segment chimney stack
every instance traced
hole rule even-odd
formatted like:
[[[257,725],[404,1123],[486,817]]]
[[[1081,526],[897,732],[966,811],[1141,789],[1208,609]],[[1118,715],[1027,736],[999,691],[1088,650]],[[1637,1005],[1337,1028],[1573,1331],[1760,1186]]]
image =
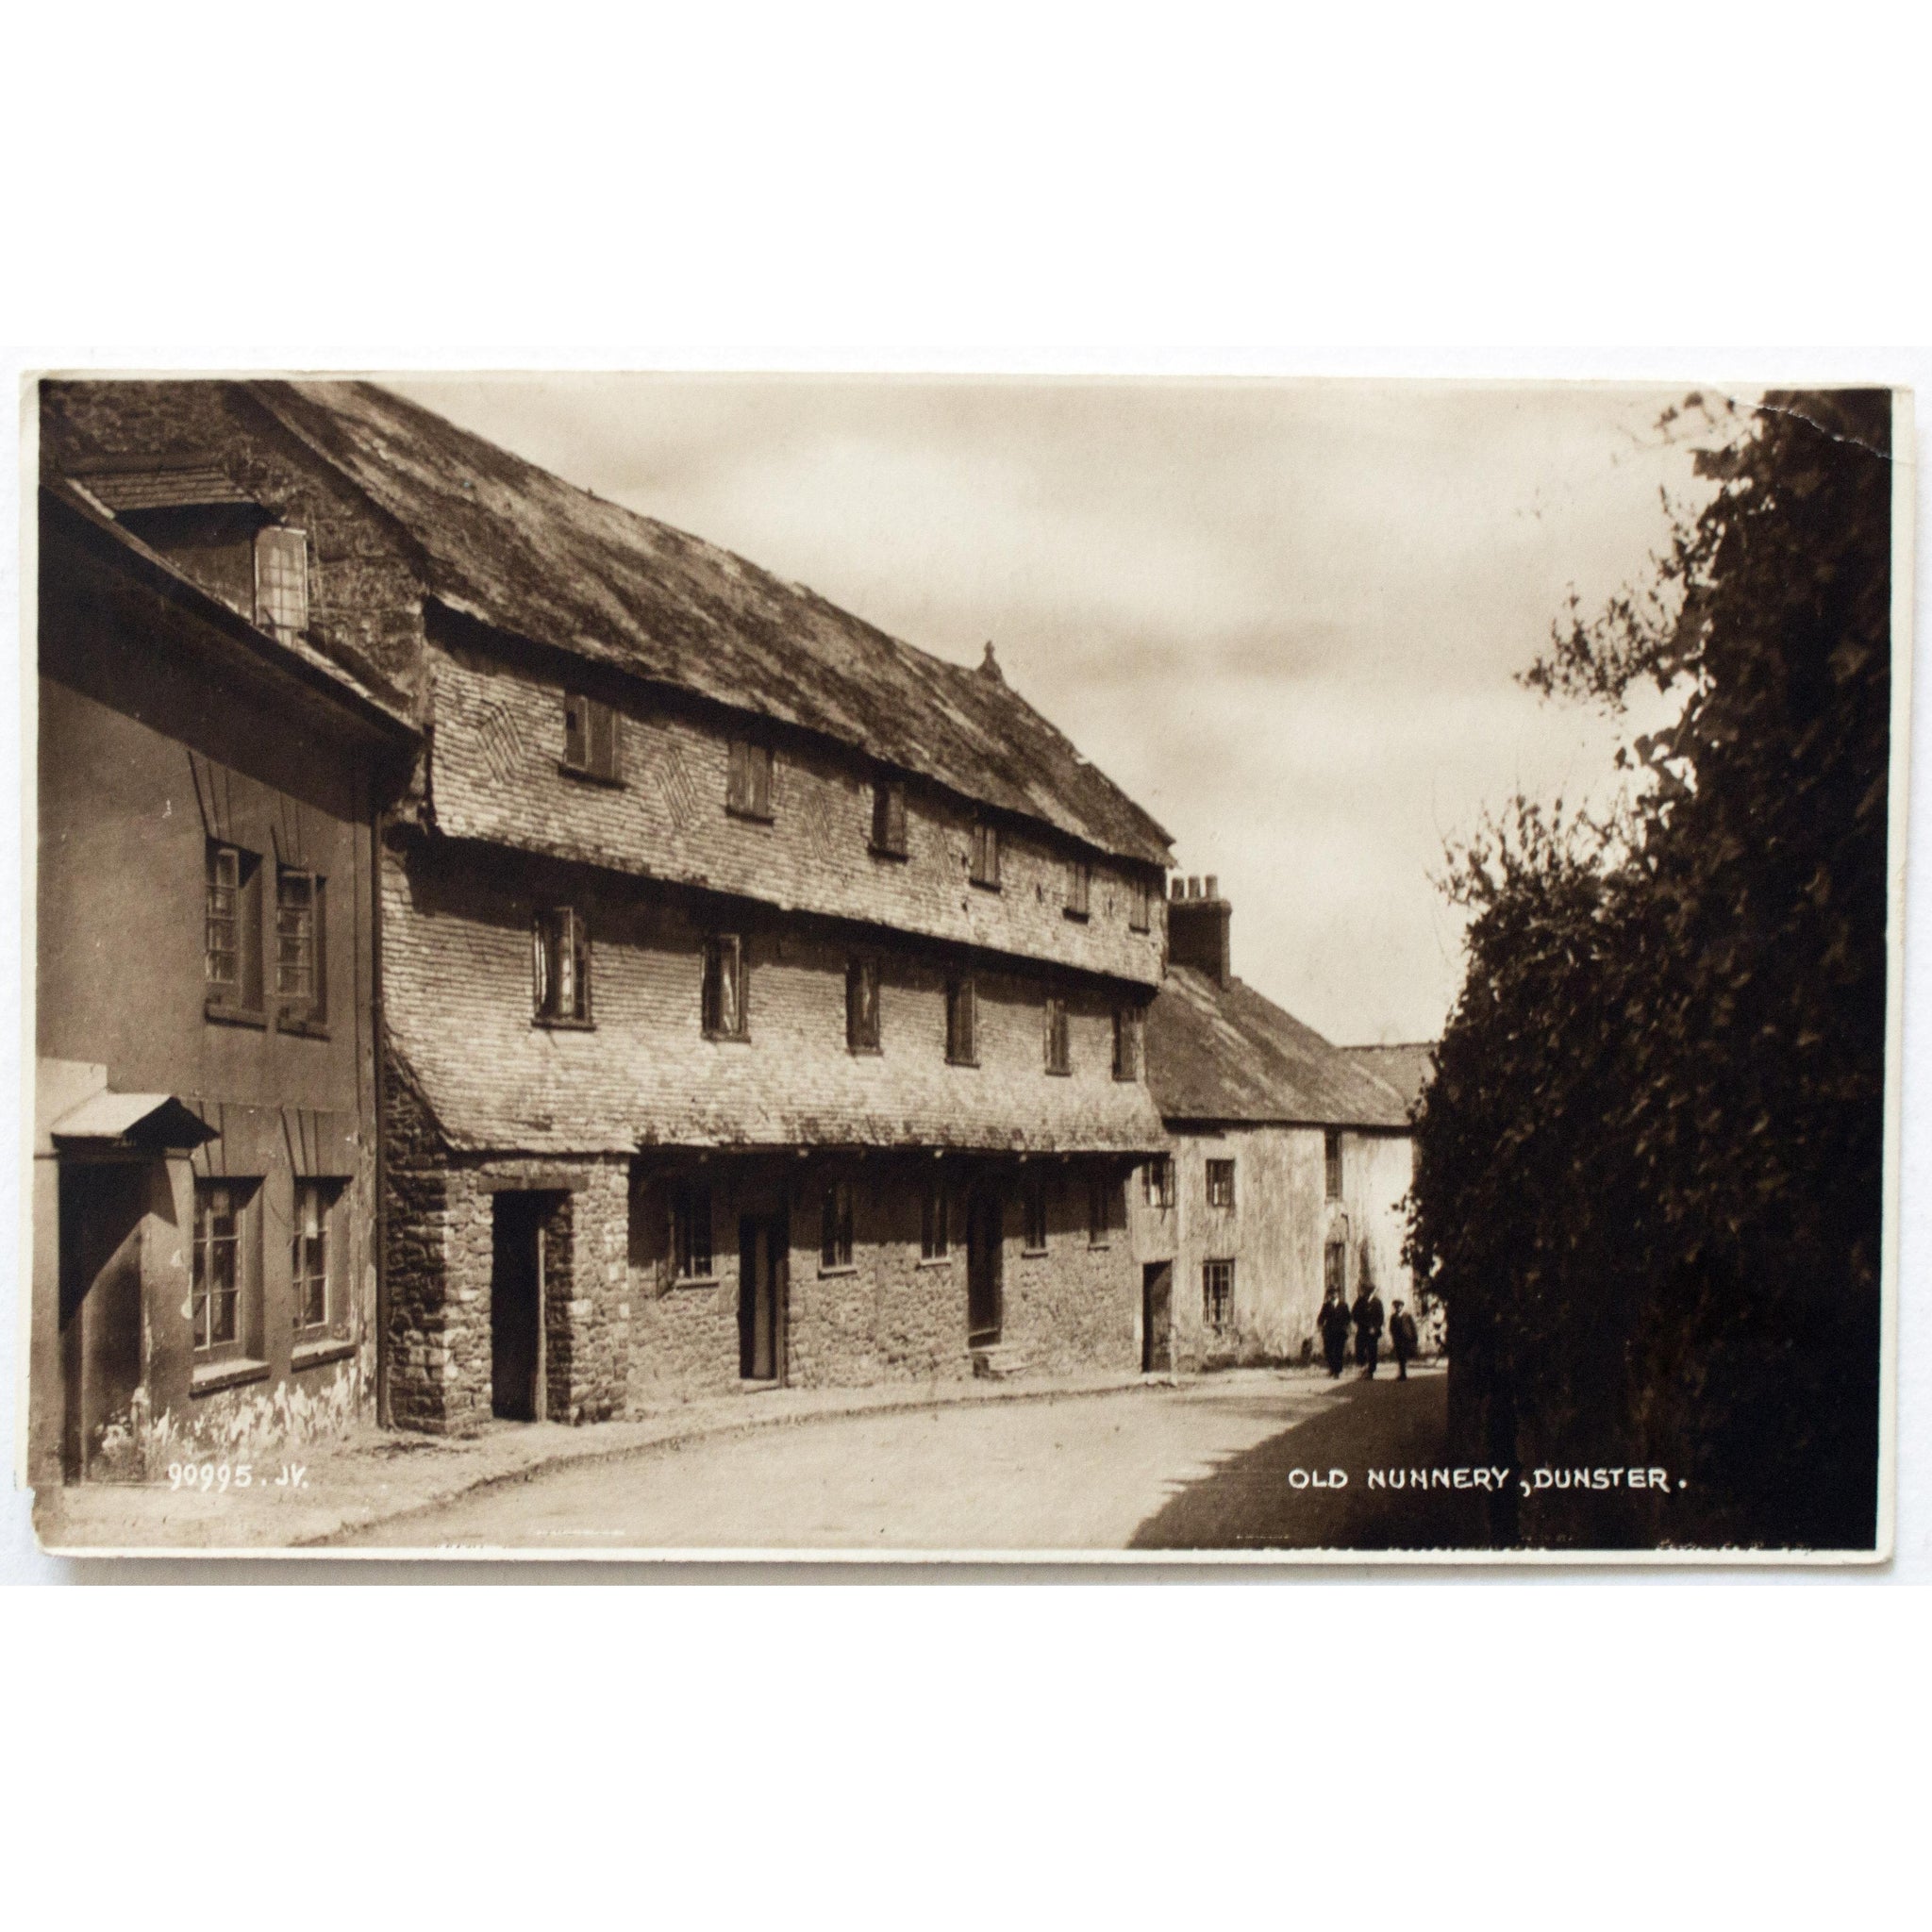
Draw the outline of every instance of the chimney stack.
[[[1184,896],[1181,878],[1174,878],[1168,924],[1170,964],[1195,968],[1224,987],[1231,978],[1230,929],[1231,905],[1220,896],[1218,875],[1208,874],[1205,881],[1196,875],[1187,878]]]

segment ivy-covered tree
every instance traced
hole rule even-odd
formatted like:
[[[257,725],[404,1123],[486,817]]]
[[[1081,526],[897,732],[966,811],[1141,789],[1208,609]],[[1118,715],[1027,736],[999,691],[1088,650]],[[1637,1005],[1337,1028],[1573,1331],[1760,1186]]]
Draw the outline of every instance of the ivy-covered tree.
[[[1468,970],[1419,1120],[1409,1258],[1449,1310],[1452,1423],[1466,1452],[1515,1466],[1624,1463],[1671,1471],[1668,1492],[1540,1491],[1498,1506],[1498,1540],[1577,1545],[1661,1542],[1870,1547],[1874,1529],[1886,1007],[1891,475],[1890,395],[1880,391],[1770,395],[1699,463],[1721,486],[1700,517],[1680,521],[1655,581],[1587,622],[1574,608],[1524,680],[1550,696],[1620,707],[1638,679],[1688,692],[1676,725],[1634,746],[1652,781],[1609,824],[1517,805],[1453,858],[1449,890],[1470,911]]]

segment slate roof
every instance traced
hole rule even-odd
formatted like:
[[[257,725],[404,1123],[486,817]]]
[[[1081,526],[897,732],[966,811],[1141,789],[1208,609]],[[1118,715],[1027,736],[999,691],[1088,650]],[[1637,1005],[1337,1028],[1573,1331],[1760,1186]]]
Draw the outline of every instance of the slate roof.
[[[1342,1049],[1355,1063],[1393,1089],[1401,1096],[1407,1108],[1412,1113],[1433,1073],[1436,1041],[1378,1045],[1354,1046]]]
[[[1106,852],[1164,868],[1170,858],[1168,834],[1003,681],[908,646],[799,585],[785,582],[720,547],[603,500],[368,382],[252,381],[245,388],[288,431],[329,462],[401,525],[424,553],[434,595],[447,606],[504,630],[835,739],[985,805],[1040,819]]]
[[[1147,1082],[1164,1119],[1400,1128],[1408,1124],[1403,1095],[1302,1023],[1236,977],[1224,987],[1194,968],[1173,966],[1148,1013],[1145,1035]]]
[[[222,467],[212,462],[135,470],[96,469],[79,477],[90,494],[114,513],[175,508],[249,504],[252,500]]]

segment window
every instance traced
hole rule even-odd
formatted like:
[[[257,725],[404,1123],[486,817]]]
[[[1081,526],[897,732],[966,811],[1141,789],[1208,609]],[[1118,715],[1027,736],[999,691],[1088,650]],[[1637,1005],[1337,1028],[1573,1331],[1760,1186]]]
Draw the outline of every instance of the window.
[[[1048,1246],[1047,1182],[1045,1174],[1036,1172],[1026,1177],[1024,1189],[1023,1208],[1024,1215],[1023,1246],[1027,1253],[1046,1253]]]
[[[1137,877],[1130,881],[1129,891],[1130,898],[1129,922],[1131,931],[1147,932],[1151,924],[1151,895],[1147,880]]]
[[[590,941],[584,915],[575,908],[563,907],[538,911],[533,925],[533,1010],[535,1022],[554,1025],[590,1025],[591,1016],[590,980]]]
[[[772,817],[774,755],[768,745],[737,739],[730,743],[727,786],[727,810],[739,816],[769,821]]]
[[[709,1280],[714,1276],[712,1197],[709,1188],[692,1187],[676,1190],[671,1198],[670,1257],[675,1278],[681,1281]]]
[[[1217,1333],[1224,1332],[1231,1324],[1235,1263],[1231,1259],[1209,1259],[1203,1264],[1203,1322],[1208,1329]]]
[[[982,821],[974,824],[971,837],[970,878],[974,885],[996,891],[1000,885],[1000,844],[998,829],[995,825]]]
[[[332,1279],[336,1259],[334,1235],[337,1205],[342,1194],[342,1182],[298,1179],[295,1184],[291,1239],[291,1268],[293,1323],[299,1335],[311,1336],[327,1331],[340,1317]]]
[[[1340,1240],[1331,1240],[1324,1245],[1324,1291],[1331,1291],[1346,1295],[1347,1252],[1345,1241]]]
[[[826,1183],[822,1200],[821,1270],[845,1269],[853,1266],[853,1194],[850,1183],[842,1180]]]
[[[1069,1024],[1066,1001],[1059,997],[1049,997],[1045,1004],[1045,1071],[1051,1074],[1067,1074],[1071,1073]]]
[[[206,850],[205,975],[208,1008],[258,1014],[262,1005],[262,980],[259,861],[256,854],[210,840]]]
[[[908,856],[905,787],[903,783],[881,780],[874,786],[871,849],[880,855],[901,858]]]
[[[702,1029],[708,1038],[742,1040],[748,1036],[748,1014],[743,938],[738,934],[716,935],[705,943],[701,1003]]]
[[[1230,1209],[1235,1206],[1235,1160],[1231,1159],[1208,1159],[1206,1164],[1206,1180],[1208,1206]]]
[[[946,991],[946,1059],[953,1065],[976,1066],[976,988],[971,977],[949,981]]]
[[[248,1215],[255,1182],[198,1181],[195,1187],[191,1316],[194,1355],[205,1361],[242,1357],[247,1341],[247,1298],[252,1274]]]
[[[610,705],[575,693],[566,694],[563,703],[564,733],[563,768],[571,772],[616,783],[621,777],[620,724],[618,712]]]
[[[276,881],[276,941],[275,987],[280,1020],[284,1024],[307,1023],[317,1025],[325,1021],[325,880],[312,873],[278,867]]]
[[[1159,1156],[1142,1165],[1143,1198],[1148,1207],[1159,1209],[1170,1209],[1174,1204],[1174,1168],[1172,1157]]]
[[[922,1259],[940,1260],[948,1257],[950,1252],[948,1201],[943,1182],[936,1179],[926,1183],[922,1201]]]
[[[1137,1008],[1122,1007],[1114,1008],[1112,1071],[1113,1078],[1124,1082],[1140,1078],[1141,1059],[1141,1016]]]
[[[1117,1207],[1120,1190],[1116,1181],[1108,1175],[1095,1175],[1089,1179],[1089,1217],[1090,1247],[1106,1247],[1118,1224]]]
[[[873,958],[855,958],[848,961],[846,975],[846,1008],[848,1050],[854,1053],[876,1053],[880,1051],[878,963]]]
[[[281,638],[294,637],[307,629],[308,621],[307,537],[303,530],[272,525],[258,532],[255,541],[255,622]]]
[[[1083,921],[1090,917],[1091,869],[1090,862],[1074,859],[1068,866],[1065,907],[1065,916]]]
[[[1324,1187],[1326,1199],[1335,1200],[1341,1198],[1343,1191],[1343,1167],[1342,1136],[1339,1129],[1329,1129],[1324,1131]]]

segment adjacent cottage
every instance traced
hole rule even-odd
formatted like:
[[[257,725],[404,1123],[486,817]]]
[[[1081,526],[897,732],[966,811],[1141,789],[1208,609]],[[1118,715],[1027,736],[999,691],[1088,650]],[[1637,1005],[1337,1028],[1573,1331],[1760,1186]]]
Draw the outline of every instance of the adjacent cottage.
[[[42,491],[39,565],[37,1035],[29,1480],[152,1474],[166,1459],[216,1455],[236,1463],[276,1441],[337,1428],[371,1408],[375,1365],[377,1063],[372,927],[375,817],[409,770],[419,736],[394,706],[312,645],[291,558],[305,541],[226,471],[142,459],[47,477]]]
[[[1314,1348],[1315,1319],[1329,1285],[1352,1299],[1368,1283],[1388,1306],[1414,1297],[1401,1250],[1412,1158],[1407,1104],[1391,1087],[1231,974],[1231,908],[1214,876],[1174,880],[1169,913],[1170,971],[1148,1019],[1148,1083],[1170,1137],[1164,1156],[1143,1167],[1133,1205],[1135,1250],[1142,1270],[1143,1364],[1151,1370],[1245,1361],[1302,1361]]]

